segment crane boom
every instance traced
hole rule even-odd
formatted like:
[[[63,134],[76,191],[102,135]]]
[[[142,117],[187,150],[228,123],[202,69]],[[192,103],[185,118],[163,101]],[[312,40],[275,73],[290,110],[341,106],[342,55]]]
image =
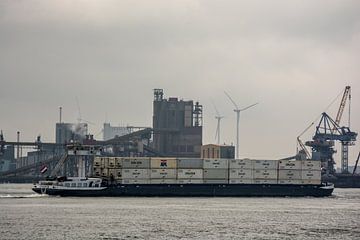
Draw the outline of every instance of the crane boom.
[[[353,176],[356,172],[357,167],[360,157],[360,151],[359,153],[354,167],[353,174]]]
[[[299,145],[301,149],[305,152],[307,159],[311,159],[311,156],[309,152],[306,148],[304,144],[301,140],[299,136],[297,139]]]
[[[342,99],[339,107],[335,121],[339,126],[342,116],[346,103],[347,99],[350,98],[350,94],[351,88],[350,86],[346,86],[344,91]]]

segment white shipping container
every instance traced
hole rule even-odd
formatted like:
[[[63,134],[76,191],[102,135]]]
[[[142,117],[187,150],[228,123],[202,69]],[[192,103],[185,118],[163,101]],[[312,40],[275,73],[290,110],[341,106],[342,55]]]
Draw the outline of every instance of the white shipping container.
[[[176,169],[151,169],[150,178],[153,179],[159,179],[163,178],[170,179],[176,179]]]
[[[296,179],[289,179],[285,180],[283,179],[279,179],[278,182],[280,184],[302,184],[302,180]]]
[[[177,184],[177,180],[175,179],[150,179],[150,183],[153,184]]]
[[[278,169],[278,160],[253,160],[254,169]]]
[[[321,169],[321,161],[301,161],[302,166],[302,170],[316,170],[320,171]]]
[[[108,163],[108,167],[111,168],[115,168],[116,164],[115,166],[115,157],[109,157],[108,160],[109,158]]]
[[[132,179],[136,178],[141,179],[146,179],[150,178],[150,170],[148,169],[122,169],[122,177],[125,179]]]
[[[179,158],[177,161],[177,168],[180,169],[202,169],[203,167],[203,159],[197,158],[191,159],[193,158]]]
[[[228,175],[229,173],[228,169],[204,169],[203,179],[228,179]]]
[[[293,169],[300,170],[301,168],[301,161],[295,160],[279,160],[279,169],[289,170]]]
[[[240,179],[252,179],[253,177],[253,170],[251,169],[230,169],[230,171],[229,178]]]
[[[229,183],[227,179],[226,180],[224,179],[205,179],[204,178],[203,183],[208,184],[227,184]]]
[[[279,177],[277,178],[285,180],[294,179],[301,179],[301,170],[279,170]]]
[[[188,178],[197,179],[202,179],[203,177],[203,170],[201,169],[178,169],[177,172],[177,178],[180,179],[190,179]]]
[[[307,180],[305,179],[312,180],[320,180],[321,178],[321,171],[302,171],[301,178],[302,179]]]
[[[108,168],[108,157],[102,157],[101,160],[101,167],[104,168]]]
[[[319,179],[314,180],[314,179],[305,179],[301,180],[302,184],[309,185],[319,185],[321,184],[321,180]]]
[[[255,180],[256,179],[277,179],[278,171],[273,169],[261,169],[263,170],[257,169],[259,170],[254,170],[253,175]]]
[[[230,160],[229,161],[229,168],[232,169],[253,169],[253,160],[249,159],[232,159]]]
[[[137,157],[133,158],[123,158],[122,161],[122,165],[125,170],[125,168],[129,169],[133,169],[137,168],[142,169],[149,169],[150,167],[150,158],[140,157]]]
[[[96,167],[101,167],[101,158],[99,157],[95,157],[94,159],[93,166]]]
[[[149,179],[122,179],[121,182],[123,184],[148,184],[150,183]]]
[[[177,159],[175,158],[151,158],[151,168],[158,169],[162,168],[175,169],[177,168]]]
[[[201,179],[178,179],[177,182],[179,184],[202,184],[203,182],[203,180]]]
[[[203,168],[206,169],[212,169],[216,168],[221,169],[228,169],[228,159],[204,159],[203,164]]]
[[[252,184],[254,180],[252,179],[229,179],[229,183],[232,184]]]
[[[119,168],[117,169],[123,168],[122,162],[122,158],[116,157],[115,160],[115,168]]]
[[[253,182],[255,184],[277,184],[277,179],[254,179]]]

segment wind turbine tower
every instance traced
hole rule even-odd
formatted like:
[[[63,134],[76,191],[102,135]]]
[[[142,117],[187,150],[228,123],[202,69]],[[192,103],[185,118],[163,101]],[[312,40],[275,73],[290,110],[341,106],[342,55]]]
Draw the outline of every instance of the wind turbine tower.
[[[220,133],[220,129],[221,119],[225,117],[223,116],[221,116],[217,108],[216,109],[216,105],[213,103],[215,110],[217,115],[215,117],[217,120],[217,126],[216,130],[215,139],[217,139],[217,144],[220,145],[220,139],[221,141],[220,135],[221,137]]]
[[[244,111],[258,104],[258,103],[253,104],[241,109],[238,106],[235,102],[227,92],[224,92],[225,94],[233,104],[235,107],[234,112],[236,112],[237,119],[236,134],[236,157],[238,160],[239,156],[239,130],[240,116],[240,112]]]

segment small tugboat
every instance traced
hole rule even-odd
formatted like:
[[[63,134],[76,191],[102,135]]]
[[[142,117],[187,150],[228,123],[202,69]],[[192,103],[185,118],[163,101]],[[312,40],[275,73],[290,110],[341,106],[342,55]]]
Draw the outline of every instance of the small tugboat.
[[[42,194],[66,196],[99,196],[99,191],[106,189],[105,182],[100,178],[73,177],[56,177],[58,178],[48,179],[36,183],[32,189],[36,193]]]

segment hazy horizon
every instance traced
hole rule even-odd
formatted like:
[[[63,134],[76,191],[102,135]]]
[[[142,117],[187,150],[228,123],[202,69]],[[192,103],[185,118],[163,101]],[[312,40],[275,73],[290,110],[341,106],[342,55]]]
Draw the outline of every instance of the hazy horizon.
[[[17,131],[21,131],[23,141],[34,141],[37,135],[41,133],[42,141],[55,141],[55,124],[59,118],[58,107],[63,106],[63,122],[76,122],[79,114],[77,103],[78,98],[82,118],[93,123],[89,125],[90,132],[98,139],[102,139],[101,129],[105,120],[114,125],[152,126],[152,104],[154,88],[164,88],[165,97],[176,97],[200,102],[204,107],[203,143],[215,143],[216,119],[212,101],[225,117],[222,121],[222,141],[228,144],[235,143],[235,129],[236,119],[233,106],[224,94],[226,90],[241,108],[259,101],[257,106],[241,113],[240,130],[240,156],[252,158],[280,158],[295,155],[296,137],[319,116],[347,85],[352,86],[351,130],[360,132],[360,67],[360,1],[354,1],[190,1],[0,1],[0,8],[0,126],[7,141],[15,141]],[[350,147],[349,164],[353,165],[359,149],[359,140],[356,145]],[[341,95],[327,111],[334,118],[340,103]],[[301,137],[304,141],[310,140],[314,132],[315,125]],[[342,124],[347,123],[347,109],[343,113]],[[337,143],[336,159],[339,164],[340,149]]]

